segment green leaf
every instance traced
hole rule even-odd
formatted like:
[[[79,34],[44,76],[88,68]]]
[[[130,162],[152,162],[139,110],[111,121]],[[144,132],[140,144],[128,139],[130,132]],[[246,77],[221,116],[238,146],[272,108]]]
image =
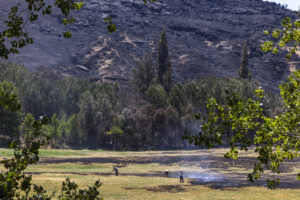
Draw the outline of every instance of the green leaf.
[[[85,2],[77,2],[74,4],[74,8],[77,10],[79,10],[83,7],[84,3]]]
[[[68,30],[67,32],[63,32],[63,37],[66,38],[71,38],[72,36],[72,35]]]

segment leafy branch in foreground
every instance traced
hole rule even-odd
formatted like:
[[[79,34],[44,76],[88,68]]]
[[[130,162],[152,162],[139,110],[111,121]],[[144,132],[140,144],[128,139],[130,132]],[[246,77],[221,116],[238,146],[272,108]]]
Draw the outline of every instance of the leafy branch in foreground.
[[[299,47],[298,47],[300,40],[300,20],[299,18],[294,21],[289,17],[285,17],[282,21],[281,23],[282,27],[281,29],[274,29],[272,32],[271,37],[272,35],[272,40],[268,40],[264,42],[265,43],[261,45],[261,49],[265,52],[271,52],[277,54],[280,48],[285,48],[283,47],[288,46],[287,49],[288,49],[288,53],[286,56],[287,59],[290,59],[293,54],[295,54]],[[265,30],[267,31],[264,31],[265,35],[270,35],[269,31]]]
[[[207,113],[205,116],[195,115],[196,119],[201,121],[201,131],[196,135],[191,135],[187,134],[183,137],[198,146],[202,145],[208,148],[223,144],[223,138],[226,133],[230,140],[231,150],[225,154],[225,157],[236,159],[238,156],[238,149],[247,151],[251,145],[255,145],[255,152],[258,153],[257,160],[254,165],[253,172],[248,175],[248,181],[253,182],[259,179],[265,169],[270,170],[274,173],[280,173],[279,165],[287,159],[293,159],[299,155],[300,141],[300,70],[296,70],[289,77],[287,81],[280,86],[281,91],[281,95],[286,106],[285,111],[273,118],[265,116],[263,110],[262,99],[264,94],[262,89],[256,90],[257,99],[244,99],[235,94],[229,94],[224,105],[218,104],[214,98],[210,99],[207,105]],[[269,188],[274,189],[280,183],[280,179],[266,180]]]
[[[29,36],[29,33],[24,30],[25,27],[28,22],[32,23],[38,20],[40,15],[51,15],[53,11],[53,5],[47,3],[43,0],[32,0],[21,3],[21,2],[11,8],[7,18],[4,22],[5,29],[0,31],[0,58],[4,58],[7,59],[9,54],[17,54],[19,49],[24,47],[29,44],[33,44],[33,38]],[[69,17],[71,10],[79,10],[83,6],[83,2],[75,0],[56,0],[54,3],[54,7],[57,7],[64,16],[66,18],[62,21],[66,25],[74,21],[75,20]],[[66,37],[71,36],[66,32],[62,34]]]
[[[54,8],[58,8],[60,12],[64,17],[62,22],[65,26],[71,23],[75,23],[75,18],[70,17],[70,13],[75,10],[80,10],[84,5],[84,0],[55,0],[54,3],[49,3],[45,0],[29,0],[23,1],[19,0],[19,3],[15,6],[11,7],[6,20],[3,22],[4,26],[4,30],[0,30],[0,58],[7,59],[10,54],[18,54],[19,50],[20,49],[28,45],[33,43],[34,40],[25,29],[26,24],[30,22],[31,23],[37,21],[41,15],[52,15]],[[107,29],[109,33],[116,31],[116,27],[112,21],[112,17],[108,16],[105,20],[107,24]],[[71,38],[72,36],[71,32],[66,31],[61,34],[66,38]],[[146,4],[149,2],[154,2],[157,0],[142,0]],[[110,4],[110,0],[106,0],[109,2]]]

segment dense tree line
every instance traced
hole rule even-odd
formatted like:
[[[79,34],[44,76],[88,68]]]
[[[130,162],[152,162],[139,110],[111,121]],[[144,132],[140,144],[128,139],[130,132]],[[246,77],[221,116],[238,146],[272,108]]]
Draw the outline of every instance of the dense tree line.
[[[0,121],[1,135],[12,137],[11,133],[23,138],[31,134],[26,129],[33,121],[41,116],[47,116],[51,122],[43,127],[43,131],[52,138],[51,146],[55,148],[74,147],[98,148],[113,149],[152,149],[183,148],[188,146],[182,139],[184,131],[196,132],[200,124],[192,118],[194,113],[203,113],[206,109],[207,98],[215,97],[220,104],[226,100],[226,91],[233,91],[247,98],[254,96],[254,90],[258,87],[258,83],[247,80],[212,78],[206,78],[174,84],[168,93],[157,79],[157,68],[149,54],[139,62],[137,67],[133,70],[132,83],[140,82],[144,84],[135,84],[135,92],[120,90],[118,84],[112,83],[96,83],[64,76],[48,68],[41,67],[31,71],[22,66],[6,63],[0,64],[0,81],[6,81],[0,88],[15,90],[22,107],[22,113],[5,113],[0,108],[1,119],[10,119]],[[281,111],[281,103],[275,95],[266,95],[265,100],[265,105],[268,114],[272,115]],[[144,74],[144,70],[153,72]]]

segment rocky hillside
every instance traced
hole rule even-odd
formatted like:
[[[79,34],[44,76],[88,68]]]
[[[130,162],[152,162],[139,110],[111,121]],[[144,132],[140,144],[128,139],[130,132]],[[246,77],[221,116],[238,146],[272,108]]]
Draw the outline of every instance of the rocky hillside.
[[[76,23],[68,27],[73,34],[73,38],[69,40],[64,39],[61,34],[65,29],[61,22],[62,16],[58,14],[51,17],[45,17],[34,24],[30,24],[27,28],[36,39],[34,44],[22,50],[18,56],[11,56],[10,60],[22,63],[32,68],[42,65],[53,67],[65,73],[81,77],[87,77],[96,81],[119,81],[125,84],[130,79],[131,69],[136,66],[136,61],[149,51],[155,57],[161,29],[165,27],[173,69],[173,81],[176,82],[206,76],[236,77],[240,62],[241,46],[243,39],[248,41],[250,53],[250,69],[253,77],[261,82],[265,88],[277,88],[278,84],[283,80],[293,67],[291,63],[287,63],[282,56],[277,56],[261,53],[259,45],[264,39],[263,30],[278,27],[283,16],[296,16],[293,12],[275,3],[271,3],[260,0],[160,0],[145,6],[142,0],[111,0],[111,5],[105,0],[86,0],[84,8],[75,14]],[[108,35],[104,19],[110,13],[113,17],[119,31]],[[4,16],[8,7],[14,4],[17,0],[11,0],[1,5],[0,16]]]

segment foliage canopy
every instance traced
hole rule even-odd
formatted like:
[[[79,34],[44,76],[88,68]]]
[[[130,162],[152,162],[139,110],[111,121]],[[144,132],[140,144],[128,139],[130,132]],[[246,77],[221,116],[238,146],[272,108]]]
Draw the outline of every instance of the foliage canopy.
[[[292,58],[290,57],[295,54],[299,48],[300,36],[300,20],[299,18],[293,21],[290,17],[285,17],[282,21],[281,23],[282,27],[281,29],[274,29],[271,34],[266,30],[264,31],[265,35],[271,35],[271,39],[264,42],[261,46],[262,50],[266,52],[271,52],[277,54],[279,51],[279,49],[284,49],[284,48],[288,50],[288,54],[287,52],[286,57],[288,59]]]
[[[1,163],[3,163],[6,170],[4,172],[0,172],[0,199],[7,200],[15,199],[22,200],[38,200],[36,199],[50,200],[54,198],[54,194],[48,195],[46,190],[41,186],[36,185],[34,184],[32,188],[32,175],[29,175],[24,172],[29,165],[37,163],[39,160],[39,150],[50,138],[41,132],[42,127],[48,123],[48,119],[41,116],[38,120],[34,120],[33,117],[28,114],[26,118],[26,125],[27,132],[30,132],[24,140],[25,141],[17,140],[10,140],[8,147],[14,150],[14,154],[12,158],[2,160]],[[78,186],[75,182],[71,182],[68,178],[62,184],[61,195],[57,196],[59,200],[79,200],[83,199],[98,200],[104,199],[100,195],[98,189],[101,185],[100,181],[96,181],[93,186],[84,189],[78,190]],[[14,91],[15,90],[5,90],[5,92],[0,92],[0,105],[2,108],[12,112],[16,112],[20,111],[20,104]],[[10,85],[4,82],[0,82],[1,89],[1,86]]]
[[[274,173],[280,173],[280,164],[287,159],[293,159],[299,156],[300,140],[300,69],[293,72],[288,78],[288,80],[280,85],[281,94],[285,107],[281,113],[274,117],[266,116],[263,109],[262,99],[264,95],[264,91],[260,88],[256,90],[256,98],[243,98],[238,95],[233,93],[229,93],[224,104],[217,102],[215,98],[210,99],[207,105],[207,111],[205,115],[196,114],[195,118],[201,121],[201,131],[195,135],[186,134],[184,138],[197,145],[203,145],[209,148],[214,146],[223,144],[223,135],[229,132],[231,150],[225,154],[225,157],[236,159],[238,156],[238,146],[242,150],[247,150],[251,145],[255,145],[255,152],[258,153],[257,160],[253,168],[253,172],[248,175],[248,180],[251,182],[258,180],[265,169],[270,170]],[[272,37],[280,40],[278,42],[272,41],[267,41],[261,45],[263,51],[270,51],[274,53],[278,53],[278,47],[283,48],[284,46],[292,44],[286,57],[289,58],[295,53],[299,46],[300,38],[300,23],[299,19],[294,22],[286,16],[282,22],[283,30],[275,29],[272,34]],[[268,187],[272,189],[276,188],[279,184],[281,180],[273,178],[272,180],[267,180]],[[254,133],[253,137],[250,133]]]

